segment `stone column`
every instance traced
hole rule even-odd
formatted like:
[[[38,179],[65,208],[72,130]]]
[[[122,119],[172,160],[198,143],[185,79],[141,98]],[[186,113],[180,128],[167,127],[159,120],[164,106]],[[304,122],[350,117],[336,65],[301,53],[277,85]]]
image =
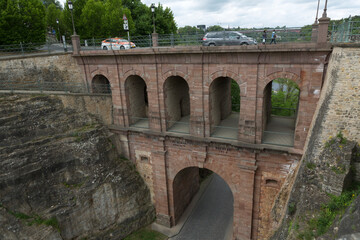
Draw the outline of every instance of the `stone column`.
[[[80,44],[80,36],[78,35],[72,35],[71,37],[73,49],[73,55],[78,55],[81,49]]]
[[[317,42],[318,33],[318,29],[319,25],[318,23],[314,23],[312,26],[312,30],[311,41],[313,42]]]
[[[152,47],[157,47],[158,45],[158,34],[156,33],[152,33]]]
[[[318,20],[319,22],[318,30],[317,43],[326,43],[327,41],[328,30],[328,26],[330,22],[330,18],[327,17],[323,15],[323,17],[322,17]]]

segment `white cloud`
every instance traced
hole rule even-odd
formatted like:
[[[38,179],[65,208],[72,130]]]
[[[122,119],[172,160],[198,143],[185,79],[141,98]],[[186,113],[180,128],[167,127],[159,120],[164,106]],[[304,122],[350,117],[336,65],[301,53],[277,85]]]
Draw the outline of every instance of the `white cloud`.
[[[190,0],[141,0],[147,5],[160,2],[163,6],[168,7],[172,10],[178,27],[182,27],[186,25],[194,26],[204,24],[208,26],[217,25],[235,27],[239,26],[244,27],[268,27],[285,26],[292,27],[301,26],[314,23],[318,0],[257,0],[253,1],[245,0],[202,0],[198,1]],[[343,0],[341,1],[328,1],[328,8],[327,12],[328,16],[333,19],[339,19],[360,13],[360,0]],[[324,1],[320,1],[319,17],[321,17],[324,7]],[[64,3],[67,0],[59,0]]]

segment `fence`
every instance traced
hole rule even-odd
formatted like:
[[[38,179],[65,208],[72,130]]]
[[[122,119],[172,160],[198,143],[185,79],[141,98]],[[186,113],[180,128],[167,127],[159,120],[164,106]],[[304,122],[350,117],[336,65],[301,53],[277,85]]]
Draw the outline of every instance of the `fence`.
[[[32,81],[22,82],[10,81],[0,81],[0,90],[21,91],[25,91],[56,92],[80,93],[88,93],[107,94],[111,94],[111,90],[108,84],[92,84],[91,88],[85,84],[79,83],[54,82]]]
[[[360,42],[360,21],[352,21],[350,17],[350,19],[346,21],[345,20],[343,21],[339,24],[333,23],[331,33],[330,41],[333,43],[349,43]]]
[[[39,43],[22,43],[7,45],[0,45],[0,57],[4,57],[17,55],[22,56],[20,55],[33,54],[35,53],[40,54],[49,54],[57,52],[72,52],[72,45],[70,40],[63,43],[55,43],[51,42]]]

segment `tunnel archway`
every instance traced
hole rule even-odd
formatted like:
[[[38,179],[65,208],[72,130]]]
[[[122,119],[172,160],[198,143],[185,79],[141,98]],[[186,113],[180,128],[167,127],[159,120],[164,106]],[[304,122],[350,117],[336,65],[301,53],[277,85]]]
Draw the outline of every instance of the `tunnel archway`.
[[[109,81],[104,75],[98,74],[99,75],[95,75],[92,80],[92,92],[94,93],[111,94],[111,85]]]
[[[234,208],[234,198],[231,190],[227,183],[217,174],[205,168],[191,167],[187,167],[178,172],[175,177],[172,184],[173,192],[172,198],[173,202],[172,208],[173,214],[173,224],[175,225],[179,222],[183,222],[181,218],[187,218],[187,220],[183,227],[183,230],[179,234],[180,239],[189,239],[188,230],[192,228],[192,231],[206,232],[212,239],[223,239],[233,226]],[[202,235],[202,239],[207,239],[207,236]],[[193,229],[194,225],[197,225],[197,229]],[[190,216],[187,212],[191,212]],[[181,215],[185,212],[184,216]],[[185,209],[189,207],[190,209]]]
[[[190,99],[189,88],[188,84],[185,79],[179,76],[171,76],[166,79],[164,85],[164,97],[166,116],[166,127],[167,131],[170,131],[182,133],[189,133],[190,112]]]
[[[147,87],[146,83],[140,76],[136,75],[131,75],[126,79],[125,83],[125,87],[127,103],[128,114],[129,120],[129,125],[134,127],[143,128],[149,128],[148,113],[148,98]]]
[[[294,135],[298,117],[298,112],[300,96],[300,89],[296,82],[290,79],[284,78],[278,78],[269,82],[264,89],[263,96],[263,114],[262,122],[263,132],[262,143],[285,146],[294,146]]]
[[[219,77],[214,79],[210,86],[209,90],[210,128],[210,135],[213,137],[233,139],[238,139],[238,131],[240,111],[240,88],[238,84],[234,79],[227,77]]]

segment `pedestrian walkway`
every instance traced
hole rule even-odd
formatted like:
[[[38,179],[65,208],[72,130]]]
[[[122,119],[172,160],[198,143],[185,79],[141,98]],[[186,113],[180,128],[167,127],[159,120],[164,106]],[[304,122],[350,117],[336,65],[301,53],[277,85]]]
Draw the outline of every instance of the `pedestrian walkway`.
[[[226,183],[221,177],[214,173],[205,181],[200,190],[198,195],[194,197],[194,199],[185,212],[177,225],[171,228],[167,228],[154,223],[152,228],[168,236],[172,240],[230,240],[232,236],[233,212],[233,198],[231,190]]]

